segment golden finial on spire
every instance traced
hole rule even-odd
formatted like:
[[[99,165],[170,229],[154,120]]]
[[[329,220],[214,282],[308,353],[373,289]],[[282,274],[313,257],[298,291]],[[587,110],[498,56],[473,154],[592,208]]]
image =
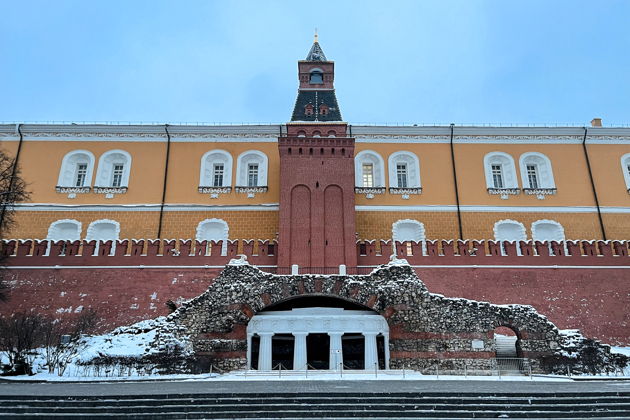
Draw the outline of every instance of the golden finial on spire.
[[[318,37],[317,28],[315,28],[314,41],[314,43],[318,43]]]

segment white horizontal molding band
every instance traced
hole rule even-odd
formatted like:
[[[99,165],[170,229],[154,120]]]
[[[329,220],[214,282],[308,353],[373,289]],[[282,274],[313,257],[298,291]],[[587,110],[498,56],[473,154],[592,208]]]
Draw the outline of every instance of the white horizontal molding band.
[[[4,266],[5,269],[21,270],[36,269],[224,269],[225,265],[150,265],[92,266],[52,265],[46,266]],[[593,265],[595,266],[579,265],[412,265],[411,268],[462,268],[483,269],[487,268],[496,269],[630,269],[630,265],[613,266]],[[258,267],[275,268],[277,266],[265,265],[256,266]],[[377,266],[358,266],[358,268],[377,268]]]
[[[159,212],[161,204],[144,204],[112,205],[93,205],[39,204],[15,204],[15,211],[57,211],[62,212],[66,211],[77,212],[110,211],[116,211],[123,212],[128,211],[151,212]],[[205,211],[209,212],[216,211],[279,211],[279,203],[268,203],[270,204],[246,205],[214,205],[192,204],[169,204],[164,206],[164,212],[191,211]]]
[[[99,136],[73,136],[63,137],[59,136],[51,137],[31,137],[25,136],[22,140],[30,142],[106,142],[131,142],[154,143],[167,143],[166,136],[129,137],[119,136],[109,136],[105,137]],[[277,137],[227,137],[205,136],[177,137],[171,136],[171,142],[176,143],[256,143],[278,143]],[[18,141],[20,138],[4,138],[3,141]]]
[[[598,209],[594,206],[541,206],[537,207],[515,206],[477,206],[465,205],[460,207],[461,212],[499,212],[504,213],[508,212],[527,213],[596,213]],[[426,212],[453,212],[457,211],[457,206],[453,205],[440,205],[398,206],[394,205],[388,206],[370,206],[360,205],[355,207],[355,211],[375,211],[390,212],[403,211]],[[601,212],[610,214],[619,213],[623,214],[630,213],[630,207],[601,207]]]
[[[498,137],[494,138],[485,137],[481,138],[460,138],[454,137],[453,144],[501,144],[512,146],[516,144],[566,144],[581,145],[582,140],[578,139],[567,139],[547,138],[543,139],[535,138],[522,139],[502,138]],[[399,144],[403,145],[411,143],[420,144],[449,144],[451,139],[424,137],[415,138],[412,136],[401,138],[356,138],[356,143],[377,144]],[[611,145],[630,145],[630,136],[629,138],[611,139],[592,139],[586,141],[588,145],[604,144]]]

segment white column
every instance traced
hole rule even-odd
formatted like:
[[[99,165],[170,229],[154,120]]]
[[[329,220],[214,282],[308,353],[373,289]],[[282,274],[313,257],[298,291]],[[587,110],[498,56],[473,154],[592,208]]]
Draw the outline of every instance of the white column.
[[[388,333],[384,333],[384,344],[385,370],[389,370],[390,355],[389,340],[389,335]]]
[[[342,338],[343,332],[328,332],[330,340],[330,349],[329,370],[338,370],[342,367],[340,366],[343,362],[342,345]]]
[[[378,361],[376,339],[377,332],[363,332],[364,339],[365,343],[364,348],[364,361],[366,370],[374,370]]]
[[[293,332],[294,340],[294,349],[293,370],[307,370],[307,353],[306,338],[308,334],[307,332]]]
[[[247,369],[251,369],[252,363],[251,357],[252,353],[252,338],[253,334],[248,332],[247,337]]]
[[[259,332],[258,334],[260,337],[259,355],[258,362],[258,370],[272,370],[272,338],[275,333],[269,332]]]

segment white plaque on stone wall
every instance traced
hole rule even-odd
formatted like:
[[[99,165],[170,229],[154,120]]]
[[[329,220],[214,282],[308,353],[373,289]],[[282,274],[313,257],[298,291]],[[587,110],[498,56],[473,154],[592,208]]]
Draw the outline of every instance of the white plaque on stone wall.
[[[483,350],[484,348],[484,344],[483,340],[481,340],[475,339],[477,340],[472,340],[471,344],[473,350]]]

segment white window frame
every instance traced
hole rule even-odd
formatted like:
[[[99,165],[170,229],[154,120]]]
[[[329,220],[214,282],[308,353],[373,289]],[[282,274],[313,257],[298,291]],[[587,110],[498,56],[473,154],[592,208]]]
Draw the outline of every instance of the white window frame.
[[[524,188],[536,188],[530,185],[528,176],[527,165],[535,165],[536,167],[538,185],[537,189],[547,189],[556,188],[550,159],[544,154],[537,152],[528,152],[521,155],[519,159],[519,164],[522,184]]]
[[[533,241],[545,241],[543,240],[551,241],[562,242],[566,240],[564,227],[557,221],[545,219],[534,221],[531,226],[532,236]],[[542,225],[553,225],[557,227],[561,233],[557,236],[552,238],[541,238],[537,233],[538,228]]]
[[[363,188],[363,164],[373,164],[374,188],[380,188],[385,187],[385,182],[384,161],[380,154],[371,150],[365,150],[356,154],[354,161],[355,161],[355,186]]]
[[[420,166],[418,157],[414,153],[407,151],[400,151],[392,154],[388,157],[389,186],[392,188],[421,188]],[[407,187],[398,187],[397,170],[397,164],[405,164],[407,167]]]
[[[492,173],[492,165],[501,165],[503,182],[503,186],[502,189],[515,189],[519,188],[518,179],[516,174],[516,170],[514,160],[511,155],[503,152],[494,151],[489,153],[484,156],[484,165],[486,180],[486,184],[487,188],[495,189]]]
[[[93,154],[86,150],[75,150],[66,154],[63,158],[57,182],[57,186],[64,187],[75,187],[77,165],[80,163],[87,163],[87,167],[86,176],[82,187],[89,187],[92,185],[92,181],[95,158]]]
[[[51,223],[48,229],[47,235],[46,239],[49,241],[46,252],[47,257],[50,253],[52,242],[65,241],[76,241],[81,239],[82,229],[82,223],[74,219],[62,219]],[[76,226],[77,229],[76,234],[71,237],[68,237],[64,235],[60,235],[58,232],[59,226],[63,224],[70,224]],[[65,246],[63,252],[65,255]]]
[[[112,246],[111,250],[110,255],[114,255],[116,246],[116,242],[120,239],[120,223],[114,220],[108,219],[101,219],[91,222],[89,225],[86,232],[86,236],[85,240],[87,241],[96,240],[96,246],[94,250],[94,255],[98,255],[99,245],[99,241],[103,241],[112,240]],[[103,239],[99,237],[96,232],[98,224],[109,224],[114,225],[115,229],[115,238]]]
[[[531,227],[532,237],[532,241],[546,241],[550,242],[553,241],[558,242],[563,244],[566,255],[567,249],[565,231],[563,226],[558,222],[553,220],[543,219],[542,220],[538,220],[532,223]],[[560,234],[554,237],[550,238],[541,238],[537,233],[538,227],[542,225],[553,225],[557,227],[560,233]],[[548,245],[550,255],[554,255],[553,250],[550,243]]]
[[[206,219],[200,222],[197,227],[196,232],[196,240],[200,242],[205,240],[210,241],[216,241],[223,240],[221,252],[222,257],[227,255],[227,244],[229,236],[229,227],[226,221],[216,218]],[[214,238],[209,238],[204,235],[204,227],[209,224],[214,224],[220,227],[221,231],[221,235]],[[207,248],[206,253],[207,255]]]
[[[132,159],[130,154],[123,150],[115,149],[106,152],[100,157],[97,172],[95,183],[95,187],[108,188],[112,188],[114,164],[123,164],[123,172],[120,187],[115,188],[128,188]]]
[[[523,255],[518,244],[519,241],[527,241],[527,234],[526,229],[523,223],[510,219],[504,219],[498,221],[494,224],[493,231],[495,241],[499,241],[501,245],[501,254],[506,256],[506,252],[504,246],[504,242],[515,242],[516,244],[517,255]],[[499,232],[499,227],[502,225],[513,225],[517,226],[518,232],[518,239],[501,239],[498,234]]]
[[[75,241],[81,239],[82,229],[82,223],[74,219],[63,219],[52,222],[49,226],[46,239],[50,241],[62,241],[60,240],[69,241]],[[71,224],[77,226],[77,236],[72,238],[64,237],[58,234],[57,230],[61,224]]]
[[[427,254],[426,247],[426,234],[425,227],[423,223],[413,219],[402,219],[392,223],[392,243],[394,247],[394,252],[396,251],[395,246],[396,241],[401,242],[410,241],[421,242],[423,256]],[[413,230],[413,234],[409,236],[409,230]],[[406,232],[400,232],[407,227]]]
[[[237,179],[236,186],[243,187],[248,187],[248,169],[250,163],[258,164],[258,187],[267,187],[268,163],[268,159],[266,154],[257,150],[250,150],[240,154],[237,159]]]
[[[630,172],[628,168],[630,165],[630,153],[626,153],[628,154],[624,154],[621,158],[621,164],[624,178],[626,186],[626,188],[630,194]]]
[[[201,159],[200,169],[199,186],[212,187],[214,186],[214,164],[224,164],[223,181],[221,187],[230,187],[232,184],[232,167],[233,161],[232,156],[228,151],[217,149],[206,152]]]

